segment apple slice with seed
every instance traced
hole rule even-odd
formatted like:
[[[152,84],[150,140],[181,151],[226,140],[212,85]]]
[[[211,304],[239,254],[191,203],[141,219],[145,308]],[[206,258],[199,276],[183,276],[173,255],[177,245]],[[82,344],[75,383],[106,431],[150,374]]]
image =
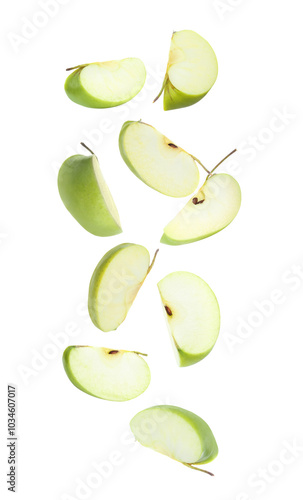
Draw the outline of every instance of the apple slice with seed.
[[[105,332],[115,330],[124,320],[135,298],[147,275],[150,271],[154,263],[158,251],[157,251],[151,264],[148,250],[143,246],[129,243],[125,243],[115,247],[105,254],[95,269],[92,276],[89,287],[88,308],[90,316],[94,324],[101,330]]]
[[[179,245],[186,244],[198,241],[213,235],[222,230],[230,224],[236,216],[240,208],[241,202],[241,190],[239,184],[231,175],[223,173],[218,174],[214,174],[214,170],[227,158],[237,150],[234,150],[209,172],[205,182],[195,195],[190,199],[182,210],[166,225],[160,242],[170,245]]]
[[[198,468],[197,465],[205,464],[210,462],[215,459],[218,453],[218,447],[214,436],[208,424],[201,418],[197,415],[185,409],[169,405],[159,405],[143,410],[133,417],[130,423],[131,429],[135,437],[141,445],[150,448],[171,458],[193,469],[199,470],[213,476],[211,472]]]
[[[171,273],[165,277],[158,283],[158,287],[172,340],[174,349],[178,364],[182,367],[189,366],[198,362],[207,356],[213,348],[219,335],[220,323],[220,312],[218,303],[215,295],[206,282],[194,274],[187,272],[180,271]]]
[[[64,351],[63,358],[63,362],[64,368],[69,379],[77,388],[86,393],[95,397],[112,401],[126,401],[134,398],[138,396],[146,390],[150,382],[150,370],[145,360],[141,357],[141,353],[122,350],[116,350],[98,347],[84,346],[70,346]]]
[[[183,197],[192,193],[197,188],[199,180],[199,171],[193,157],[153,127],[141,121],[136,122],[132,121],[127,121],[122,127],[119,138],[119,146],[121,155],[127,165],[134,174],[147,185],[159,192],[166,195],[174,197]]]

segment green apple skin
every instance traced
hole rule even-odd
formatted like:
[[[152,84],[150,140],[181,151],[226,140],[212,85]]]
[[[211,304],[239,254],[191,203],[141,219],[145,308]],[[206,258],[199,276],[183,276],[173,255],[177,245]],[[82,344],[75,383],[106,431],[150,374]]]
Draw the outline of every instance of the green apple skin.
[[[174,240],[170,238],[164,233],[161,238],[160,241],[161,243],[172,246],[177,246],[194,242],[194,241],[198,241],[200,239],[190,240],[184,240],[186,241],[178,240]]]
[[[187,244],[199,241],[209,237],[223,230],[233,221],[237,214],[240,208],[241,202],[241,190],[239,185],[237,181],[233,177],[228,174],[215,174],[210,177],[210,179],[215,178],[219,176],[226,179],[231,181],[236,184],[238,192],[237,194],[239,201],[237,210],[235,210],[230,220],[218,230],[210,231],[194,238],[186,239],[179,239],[177,240],[168,236],[165,232],[165,229],[160,241],[160,242],[171,246],[176,246],[180,245]],[[194,197],[200,197],[203,193],[203,189],[208,181],[208,178],[202,187],[191,199],[178,215],[184,210],[185,210],[187,206],[191,204]]]
[[[218,453],[218,446],[214,436],[208,424],[200,417],[192,412],[179,407],[168,405],[159,405],[143,410],[133,417],[130,423],[130,427],[136,438],[142,445],[154,449],[147,444],[143,444],[140,440],[140,420],[145,418],[153,420],[152,413],[153,411],[168,412],[180,417],[192,427],[199,437],[202,445],[202,453],[200,457],[198,457],[196,461],[189,464],[194,465],[200,465],[209,463],[217,457]],[[186,465],[189,465],[185,462],[180,462]],[[167,454],[164,451],[160,453]],[[175,457],[169,456],[173,458]]]
[[[100,190],[93,165],[93,161],[97,161],[96,157],[92,156],[78,155],[74,155],[66,160],[61,167],[58,176],[58,187],[60,196],[66,208],[82,227],[91,233],[97,236],[110,236],[118,234],[122,232],[121,226],[110,213]]]
[[[148,378],[146,382],[146,387],[144,387],[142,392],[140,392],[136,395],[130,398],[124,399],[125,398],[115,399],[110,399],[98,396],[89,390],[79,382],[79,381],[74,375],[70,365],[70,356],[73,351],[82,347],[90,347],[88,346],[68,346],[65,350],[63,354],[62,360],[64,369],[69,379],[74,386],[83,392],[91,396],[102,399],[106,399],[112,401],[127,401],[136,397],[146,390],[150,382],[151,377],[149,368],[146,362],[141,358],[140,353],[129,351],[125,351],[121,350],[117,352],[124,353],[129,353],[137,355],[141,359],[142,363],[146,365],[146,369],[148,374]],[[106,351],[106,348],[100,348],[104,351]]]
[[[167,245],[173,246],[177,246],[185,244],[187,244],[199,241],[205,239],[218,233],[227,227],[232,221],[225,226],[220,229],[220,230],[212,232],[209,233],[200,237],[195,238],[187,240],[175,240],[170,238],[164,233],[161,238],[160,242]]]
[[[191,106],[195,104],[201,100],[208,92],[195,96],[188,95],[182,92],[175,88],[169,80],[165,86],[164,89],[163,107],[164,111],[169,110],[173,110]]]
[[[80,76],[84,66],[77,69],[67,77],[64,88],[66,93],[70,100],[71,100],[77,104],[90,108],[106,108],[111,107],[110,104],[105,101],[100,100],[89,94],[85,89],[81,83]]]
[[[146,71],[142,62],[140,61],[144,70],[144,78],[139,86],[127,97],[114,102],[113,101],[105,100],[95,97],[97,96],[92,95],[86,90],[81,81],[81,73],[83,69],[91,65],[89,64],[81,65],[72,73],[66,79],[64,88],[67,95],[72,101],[76,103],[85,107],[103,109],[101,108],[106,108],[115,107],[123,104],[127,102],[137,95],[143,87],[145,82],[146,75]],[[108,63],[115,62],[116,61],[111,61]],[[97,63],[90,63],[93,64],[99,64]]]
[[[119,147],[120,153],[124,161],[134,175],[138,178],[143,182],[145,182],[139,175],[137,171],[133,166],[128,157],[124,149],[123,145],[125,133],[128,127],[134,123],[136,122],[132,121],[127,121],[122,125],[121,130],[119,136]]]
[[[91,392],[87,390],[84,386],[80,384],[78,380],[74,377],[73,373],[70,369],[70,364],[69,360],[71,352],[78,346],[70,346],[65,349],[62,359],[64,369],[69,379],[75,387],[76,387],[83,392],[87,394],[95,397],[95,395]]]
[[[202,360],[212,351],[213,347],[203,353],[204,354],[198,355],[193,355],[183,352],[176,344],[176,348],[178,352],[180,359],[180,367],[187,367],[197,363]]]

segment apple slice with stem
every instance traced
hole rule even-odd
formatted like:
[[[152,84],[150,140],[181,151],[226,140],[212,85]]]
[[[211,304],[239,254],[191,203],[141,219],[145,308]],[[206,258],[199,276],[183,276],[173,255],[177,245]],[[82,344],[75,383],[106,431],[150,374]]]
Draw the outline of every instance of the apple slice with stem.
[[[206,422],[197,415],[189,411],[175,406],[167,405],[159,405],[143,410],[134,416],[130,423],[131,430],[139,443],[144,446],[150,448],[175,460],[190,468],[201,471],[213,476],[211,472],[198,468],[197,465],[205,464],[210,462],[215,459],[218,453],[218,447],[212,431]]]
[[[69,379],[77,388],[86,393],[95,397],[112,401],[126,401],[135,398],[144,392],[147,388],[150,382],[150,369],[145,361],[141,356],[147,356],[141,353],[122,350],[117,350],[100,347],[82,346],[68,346],[63,353],[63,362],[64,368]]]
[[[143,246],[126,242],[115,247],[105,254],[94,270],[90,283],[88,301],[88,308],[90,316],[94,324],[101,330],[105,332],[116,330],[121,323],[125,320],[127,313],[146,277],[153,266],[158,250],[156,252],[151,265],[149,251]]]
[[[166,72],[161,90],[154,102],[159,98],[164,90],[164,98],[163,102],[164,110],[171,110],[189,106],[194,104],[201,100],[209,91],[214,84],[216,80],[218,72],[218,65],[215,53],[207,41],[194,31],[188,30],[181,30],[183,31],[174,32],[172,36],[168,62]]]
[[[181,271],[171,273],[162,279],[158,284],[158,289],[160,294],[167,323],[170,332],[175,355],[179,366],[184,367],[194,364],[205,358],[212,350],[218,338],[220,327],[220,309],[215,294],[206,282],[196,275],[188,272]]]
[[[97,236],[110,236],[118,234],[122,232],[119,216],[117,209],[107,185],[102,175],[96,155],[83,143],[80,144],[92,154],[90,156],[80,155],[75,155],[68,158],[62,165],[59,171],[58,178],[58,187],[60,196],[66,208],[82,227],[83,227],[89,232]]]
[[[68,97],[76,103],[89,108],[106,108],[118,106],[130,100],[137,95],[144,85],[146,77],[146,71],[143,62],[137,58],[129,58],[116,61],[98,62],[87,64],[83,64],[67,69],[67,71],[76,70],[66,78],[65,87],[65,91]]]
[[[228,174],[214,174],[214,170],[227,158],[237,150],[234,150],[209,172],[206,180],[197,193],[192,197],[181,211],[176,216],[164,229],[164,233],[161,239],[162,243],[170,245],[180,245],[194,242],[209,237],[227,227],[233,220],[236,216],[240,208],[241,202],[241,192],[239,184],[233,177]]]
[[[162,134],[150,125],[143,123],[141,120],[137,122],[129,121],[124,123],[121,130],[119,138],[119,146],[121,155],[127,165],[134,174],[147,185],[159,192],[166,195],[174,197],[183,197],[192,193],[197,187],[199,180],[199,171],[193,157]]]

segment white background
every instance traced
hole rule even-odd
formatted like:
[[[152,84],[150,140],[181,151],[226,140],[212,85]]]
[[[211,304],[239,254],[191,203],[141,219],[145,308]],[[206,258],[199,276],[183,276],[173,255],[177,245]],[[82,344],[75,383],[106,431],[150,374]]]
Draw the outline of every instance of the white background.
[[[302,427],[302,277],[294,277],[303,264],[302,245],[302,9],[300,1],[253,0],[155,1],[148,4],[138,0],[111,2],[92,1],[56,2],[56,13],[44,16],[38,0],[7,2],[1,17],[4,51],[2,58],[2,145],[0,183],[1,347],[1,499],[6,491],[6,383],[17,383],[19,394],[19,498],[35,500],[116,499],[124,497],[139,499],[196,497],[209,500],[302,499],[303,432]],[[236,146],[239,152],[219,170],[232,173],[241,185],[243,201],[238,217],[227,229],[208,239],[189,245],[174,247],[161,245],[157,262],[134,303],[126,320],[116,332],[103,334],[88,319],[86,307],[88,284],[95,266],[106,251],[123,241],[144,244],[152,254],[158,248],[163,227],[186,201],[168,198],[148,188],[129,171],[118,153],[118,133],[125,119],[141,119],[155,127],[211,168]],[[218,298],[222,315],[221,335],[212,353],[201,363],[182,369],[176,366],[155,283],[174,270],[193,271],[210,284]],[[219,457],[207,467],[216,474],[214,478],[192,471],[166,457],[132,443],[127,424],[138,411],[158,403],[175,404],[197,413],[209,423],[219,444]],[[107,402],[85,395],[72,386],[64,373],[61,358],[64,347],[71,344],[89,344],[147,352],[152,375],[150,387],[141,397],[126,403]],[[84,231],[63,207],[55,182],[60,164],[78,149],[79,141],[85,141],[98,155],[101,167],[120,212],[124,233],[111,238],[100,239]],[[218,80],[206,98],[189,108],[164,113],[161,100],[152,105],[164,75],[172,30],[194,29],[212,44],[219,62]],[[116,59],[137,56],[145,62],[149,75],[144,90],[132,101],[116,109],[98,110],[85,108],[72,103],[64,93],[65,68],[82,63]],[[261,302],[267,301],[267,317],[257,312]],[[103,462],[103,478],[96,475],[95,463]],[[294,453],[286,452],[295,440],[299,446]],[[29,21],[45,26],[27,28]]]

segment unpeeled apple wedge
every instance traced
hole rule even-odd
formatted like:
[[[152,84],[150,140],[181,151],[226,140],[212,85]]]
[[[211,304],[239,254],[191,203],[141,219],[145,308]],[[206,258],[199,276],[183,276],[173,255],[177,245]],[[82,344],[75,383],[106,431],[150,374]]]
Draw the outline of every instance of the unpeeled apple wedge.
[[[162,134],[153,127],[140,121],[136,122],[132,121],[127,121],[122,127],[119,138],[119,146],[121,155],[127,165],[134,174],[147,185],[159,192],[166,195],[174,197],[182,197],[191,194],[197,187],[199,180],[199,171],[193,157]]]
[[[171,273],[165,277],[158,283],[158,287],[162,302],[176,357],[179,366],[184,367],[189,366],[198,362],[207,356],[213,348],[218,338],[220,327],[220,312],[218,303],[215,295],[209,285],[199,277],[194,274],[187,272],[180,271]]]
[[[98,236],[110,236],[118,234],[122,232],[121,225],[118,212],[110,192],[102,175],[97,158],[91,150],[81,143],[91,154],[90,156],[80,155],[75,155],[67,159],[62,165],[59,171],[58,178],[58,187],[60,196],[66,208],[82,227],[91,233]]]
[[[64,368],[69,379],[77,388],[86,393],[95,397],[112,401],[126,401],[134,398],[138,396],[146,390],[150,382],[150,371],[148,365],[139,353],[122,350],[114,350],[100,347],[82,346],[70,346],[64,351],[63,358],[63,362]]]
[[[154,102],[159,98],[164,90],[164,98],[163,102],[164,110],[171,110],[189,106],[195,104],[205,96],[214,84],[216,80],[218,72],[218,65],[216,56],[212,48],[207,41],[194,31],[188,30],[181,30],[183,31],[174,32],[172,36],[168,63],[163,85],[159,94],[156,98]]]
[[[149,253],[145,247],[137,244],[126,243],[117,246],[107,252],[98,264],[93,273],[90,283],[88,301],[88,308],[90,316],[94,324],[101,330],[105,332],[115,330],[124,320],[135,298],[147,275],[153,266],[157,251],[151,264]]]
[[[65,91],[68,97],[76,103],[86,107],[95,108],[107,108],[120,105],[130,100],[137,95],[144,85],[146,77],[146,71],[143,62],[137,58],[129,58],[121,60],[101,62],[80,65],[66,70],[76,70],[66,78],[65,87]]]
[[[171,458],[189,467],[211,475],[213,474],[195,466],[208,463],[215,459],[218,453],[218,447],[214,436],[208,424],[201,418],[197,415],[189,411],[175,406],[165,405],[159,405],[143,410],[133,417],[130,423],[131,430],[139,443],[146,447],[150,448]]]
[[[241,192],[239,184],[233,177],[228,174],[213,174],[213,171],[225,160],[222,160],[209,174],[205,182],[196,194],[192,197],[181,211],[176,216],[164,229],[164,233],[160,242],[170,245],[180,245],[194,242],[209,237],[227,227],[233,220],[236,216],[240,208],[241,202]]]

